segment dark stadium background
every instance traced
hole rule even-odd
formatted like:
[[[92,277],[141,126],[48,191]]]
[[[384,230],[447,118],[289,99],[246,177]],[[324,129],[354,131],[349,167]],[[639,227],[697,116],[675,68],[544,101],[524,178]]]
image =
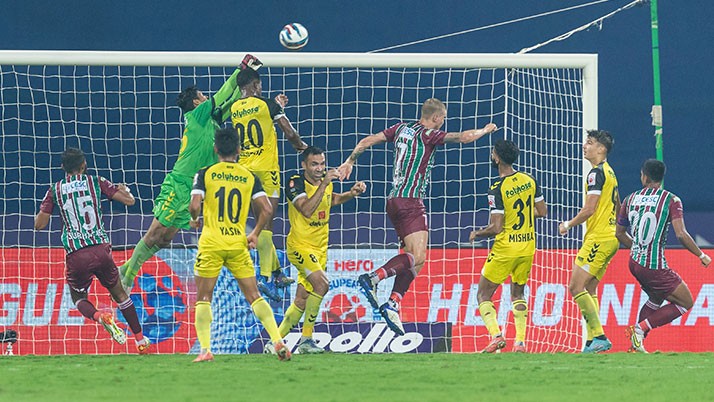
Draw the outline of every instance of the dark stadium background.
[[[326,52],[363,52],[585,3],[581,1],[401,1],[385,2],[307,1],[297,2],[267,1],[157,2],[137,1],[101,2],[85,0],[63,2],[39,1],[5,1],[0,16],[0,49],[210,51],[283,51],[277,39],[278,32],[286,22],[300,22],[310,30],[310,41],[305,51]],[[683,198],[688,227],[699,239],[714,243],[714,192],[711,155],[714,147],[711,130],[714,124],[714,82],[710,74],[714,59],[710,44],[714,32],[708,16],[714,15],[714,4],[700,1],[686,3],[659,1],[662,92],[664,119],[665,161],[668,165],[667,187]],[[566,41],[549,45],[535,52],[558,53],[562,52],[595,53],[599,55],[599,126],[614,133],[617,145],[609,160],[618,173],[621,194],[629,193],[639,187],[639,166],[644,159],[655,155],[653,131],[649,114],[653,96],[649,5],[624,11],[605,21],[601,27],[578,33]],[[402,48],[391,52],[514,52],[543,41],[590,21],[628,3],[624,1],[611,1],[582,9]],[[18,212],[6,209],[5,214]]]

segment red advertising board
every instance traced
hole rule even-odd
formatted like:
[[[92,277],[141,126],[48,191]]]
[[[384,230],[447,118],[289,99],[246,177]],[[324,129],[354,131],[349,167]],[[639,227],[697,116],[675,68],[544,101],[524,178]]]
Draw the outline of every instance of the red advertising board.
[[[18,341],[14,348],[15,354],[89,354],[136,353],[134,343],[130,334],[125,345],[119,345],[111,340],[101,325],[84,318],[74,307],[68,288],[64,279],[65,253],[63,249],[29,248],[15,249],[0,249],[2,256],[0,267],[2,278],[0,285],[0,330],[11,329],[18,331]],[[185,287],[167,264],[156,258],[152,258],[143,267],[136,284],[141,290],[131,295],[144,328],[142,332],[154,342],[153,350],[160,353],[174,353],[187,352],[190,348],[193,331],[191,312],[188,307]],[[107,291],[95,280],[88,298],[100,309],[114,311],[119,326],[126,329],[126,325]],[[125,261],[129,256],[128,252],[114,252],[114,261]]]
[[[60,249],[26,249],[1,249],[0,274],[0,330],[13,329],[19,333],[19,340],[13,351],[19,354],[59,354],[134,353],[132,339],[122,346],[111,341],[101,326],[82,317],[74,307],[64,280],[64,251]],[[480,272],[487,254],[485,249],[431,249],[425,265],[403,301],[402,320],[409,323],[451,322],[451,349],[455,352],[478,352],[488,343],[487,332],[480,317],[476,295]],[[583,334],[580,314],[567,289],[576,250],[539,250],[526,291],[529,305],[528,348],[531,352],[577,352],[582,348]],[[143,266],[132,296],[146,333],[154,342],[154,351],[162,353],[186,353],[195,341],[192,306],[195,290],[192,281],[181,281],[176,270],[160,259],[152,258]],[[714,341],[711,336],[714,320],[714,271],[702,267],[697,258],[684,250],[666,250],[668,263],[681,275],[693,294],[694,306],[688,313],[671,324],[654,330],[644,342],[649,351],[714,351]],[[331,289],[323,306],[322,320],[330,322],[378,322],[382,319],[372,311],[356,284],[357,275],[376,269],[393,255],[393,250],[333,250],[328,265]],[[614,342],[613,351],[624,351],[629,347],[624,328],[635,323],[640,306],[648,299],[627,269],[628,252],[620,249],[599,287],[600,314],[607,335]],[[500,322],[508,339],[513,339],[508,286],[494,294]],[[89,298],[100,308],[117,311],[107,292],[95,282]],[[389,284],[380,284],[380,299],[387,298]],[[128,252],[115,252],[115,261],[125,261]],[[127,328],[120,319],[120,327]]]
[[[450,321],[453,325],[453,352],[473,352],[482,349],[488,342],[487,332],[479,316],[476,295],[480,271],[488,251],[483,249],[429,250],[426,264],[403,301],[402,320],[409,322]],[[529,310],[528,339],[530,352],[579,351],[582,347],[582,321],[578,310],[567,290],[575,250],[539,250],[536,256],[527,291]],[[693,294],[694,308],[672,324],[653,330],[644,343],[649,351],[714,351],[714,339],[711,335],[714,322],[714,272],[702,267],[698,259],[687,250],[666,250],[667,261],[682,277]],[[629,345],[625,332],[626,326],[636,323],[640,306],[648,299],[628,270],[628,250],[620,250],[611,263],[598,289],[601,319],[606,333],[613,343],[613,351],[626,351]],[[502,300],[500,289],[494,297],[499,315],[499,322],[508,322],[505,332],[507,337],[513,334],[512,318],[508,314],[510,309],[508,293]]]

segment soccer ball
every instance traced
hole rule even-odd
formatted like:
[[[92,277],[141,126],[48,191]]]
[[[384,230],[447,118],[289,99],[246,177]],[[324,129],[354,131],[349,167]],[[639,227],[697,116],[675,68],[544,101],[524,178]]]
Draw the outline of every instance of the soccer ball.
[[[307,44],[309,38],[307,29],[302,25],[298,23],[292,23],[283,27],[279,35],[280,43],[286,48],[292,50],[299,50]]]

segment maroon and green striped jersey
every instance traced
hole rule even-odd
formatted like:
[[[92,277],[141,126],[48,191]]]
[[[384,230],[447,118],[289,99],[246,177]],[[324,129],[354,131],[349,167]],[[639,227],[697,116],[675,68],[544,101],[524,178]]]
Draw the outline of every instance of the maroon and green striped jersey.
[[[672,193],[660,188],[645,188],[627,196],[623,202],[618,215],[617,224],[625,227],[629,226],[633,242],[630,253],[630,257],[641,266],[651,269],[668,269],[664,254],[664,250],[669,226],[672,220],[683,218],[683,207],[680,199]]]
[[[433,155],[436,147],[444,144],[445,131],[429,129],[417,122],[406,123],[400,122],[383,131],[388,142],[393,142],[395,147],[393,170],[393,185],[388,198],[425,198],[428,185],[430,181],[430,176],[433,165]]]
[[[100,207],[101,194],[105,194],[111,200],[119,188],[102,177],[84,174],[68,176],[52,185],[47,192],[39,210],[52,215],[55,203],[59,206],[59,212],[63,222],[63,226],[61,239],[67,254],[88,246],[109,243],[109,238],[103,227],[101,205]]]

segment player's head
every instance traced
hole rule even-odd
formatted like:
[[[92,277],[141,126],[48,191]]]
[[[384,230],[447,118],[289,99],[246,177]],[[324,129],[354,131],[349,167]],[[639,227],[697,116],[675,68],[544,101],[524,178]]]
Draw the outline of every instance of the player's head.
[[[86,172],[86,160],[83,151],[77,148],[67,148],[62,154],[62,167],[64,171],[68,174],[80,174]]]
[[[262,90],[262,85],[259,73],[251,68],[247,68],[239,73],[236,79],[236,82],[242,93],[260,94]]]
[[[589,160],[598,159],[605,159],[611,150],[614,144],[614,140],[609,132],[602,130],[589,130],[587,133],[587,138],[585,143],[583,146],[584,157]]]
[[[180,107],[183,113],[186,113],[193,110],[197,106],[208,99],[197,87],[198,86],[193,85],[186,88],[179,94],[176,100],[176,105]]]
[[[492,153],[491,158],[492,163],[494,167],[498,168],[499,165],[509,166],[513,164],[518,158],[519,154],[519,149],[516,143],[512,141],[500,139],[495,142]]]
[[[641,181],[643,185],[652,184],[657,184],[661,183],[663,179],[666,172],[666,166],[664,162],[654,159],[647,159],[643,164],[641,170]]]
[[[234,128],[222,128],[215,131],[214,148],[216,152],[221,160],[231,160],[235,161],[240,152],[240,145],[238,133]]]
[[[444,103],[435,98],[430,98],[425,101],[421,109],[421,116],[420,120],[421,124],[428,128],[437,129],[441,128],[443,126],[446,115],[446,107]]]
[[[314,146],[310,146],[302,152],[302,160],[301,164],[307,177],[314,181],[322,179],[325,175],[326,161],[323,149]]]

